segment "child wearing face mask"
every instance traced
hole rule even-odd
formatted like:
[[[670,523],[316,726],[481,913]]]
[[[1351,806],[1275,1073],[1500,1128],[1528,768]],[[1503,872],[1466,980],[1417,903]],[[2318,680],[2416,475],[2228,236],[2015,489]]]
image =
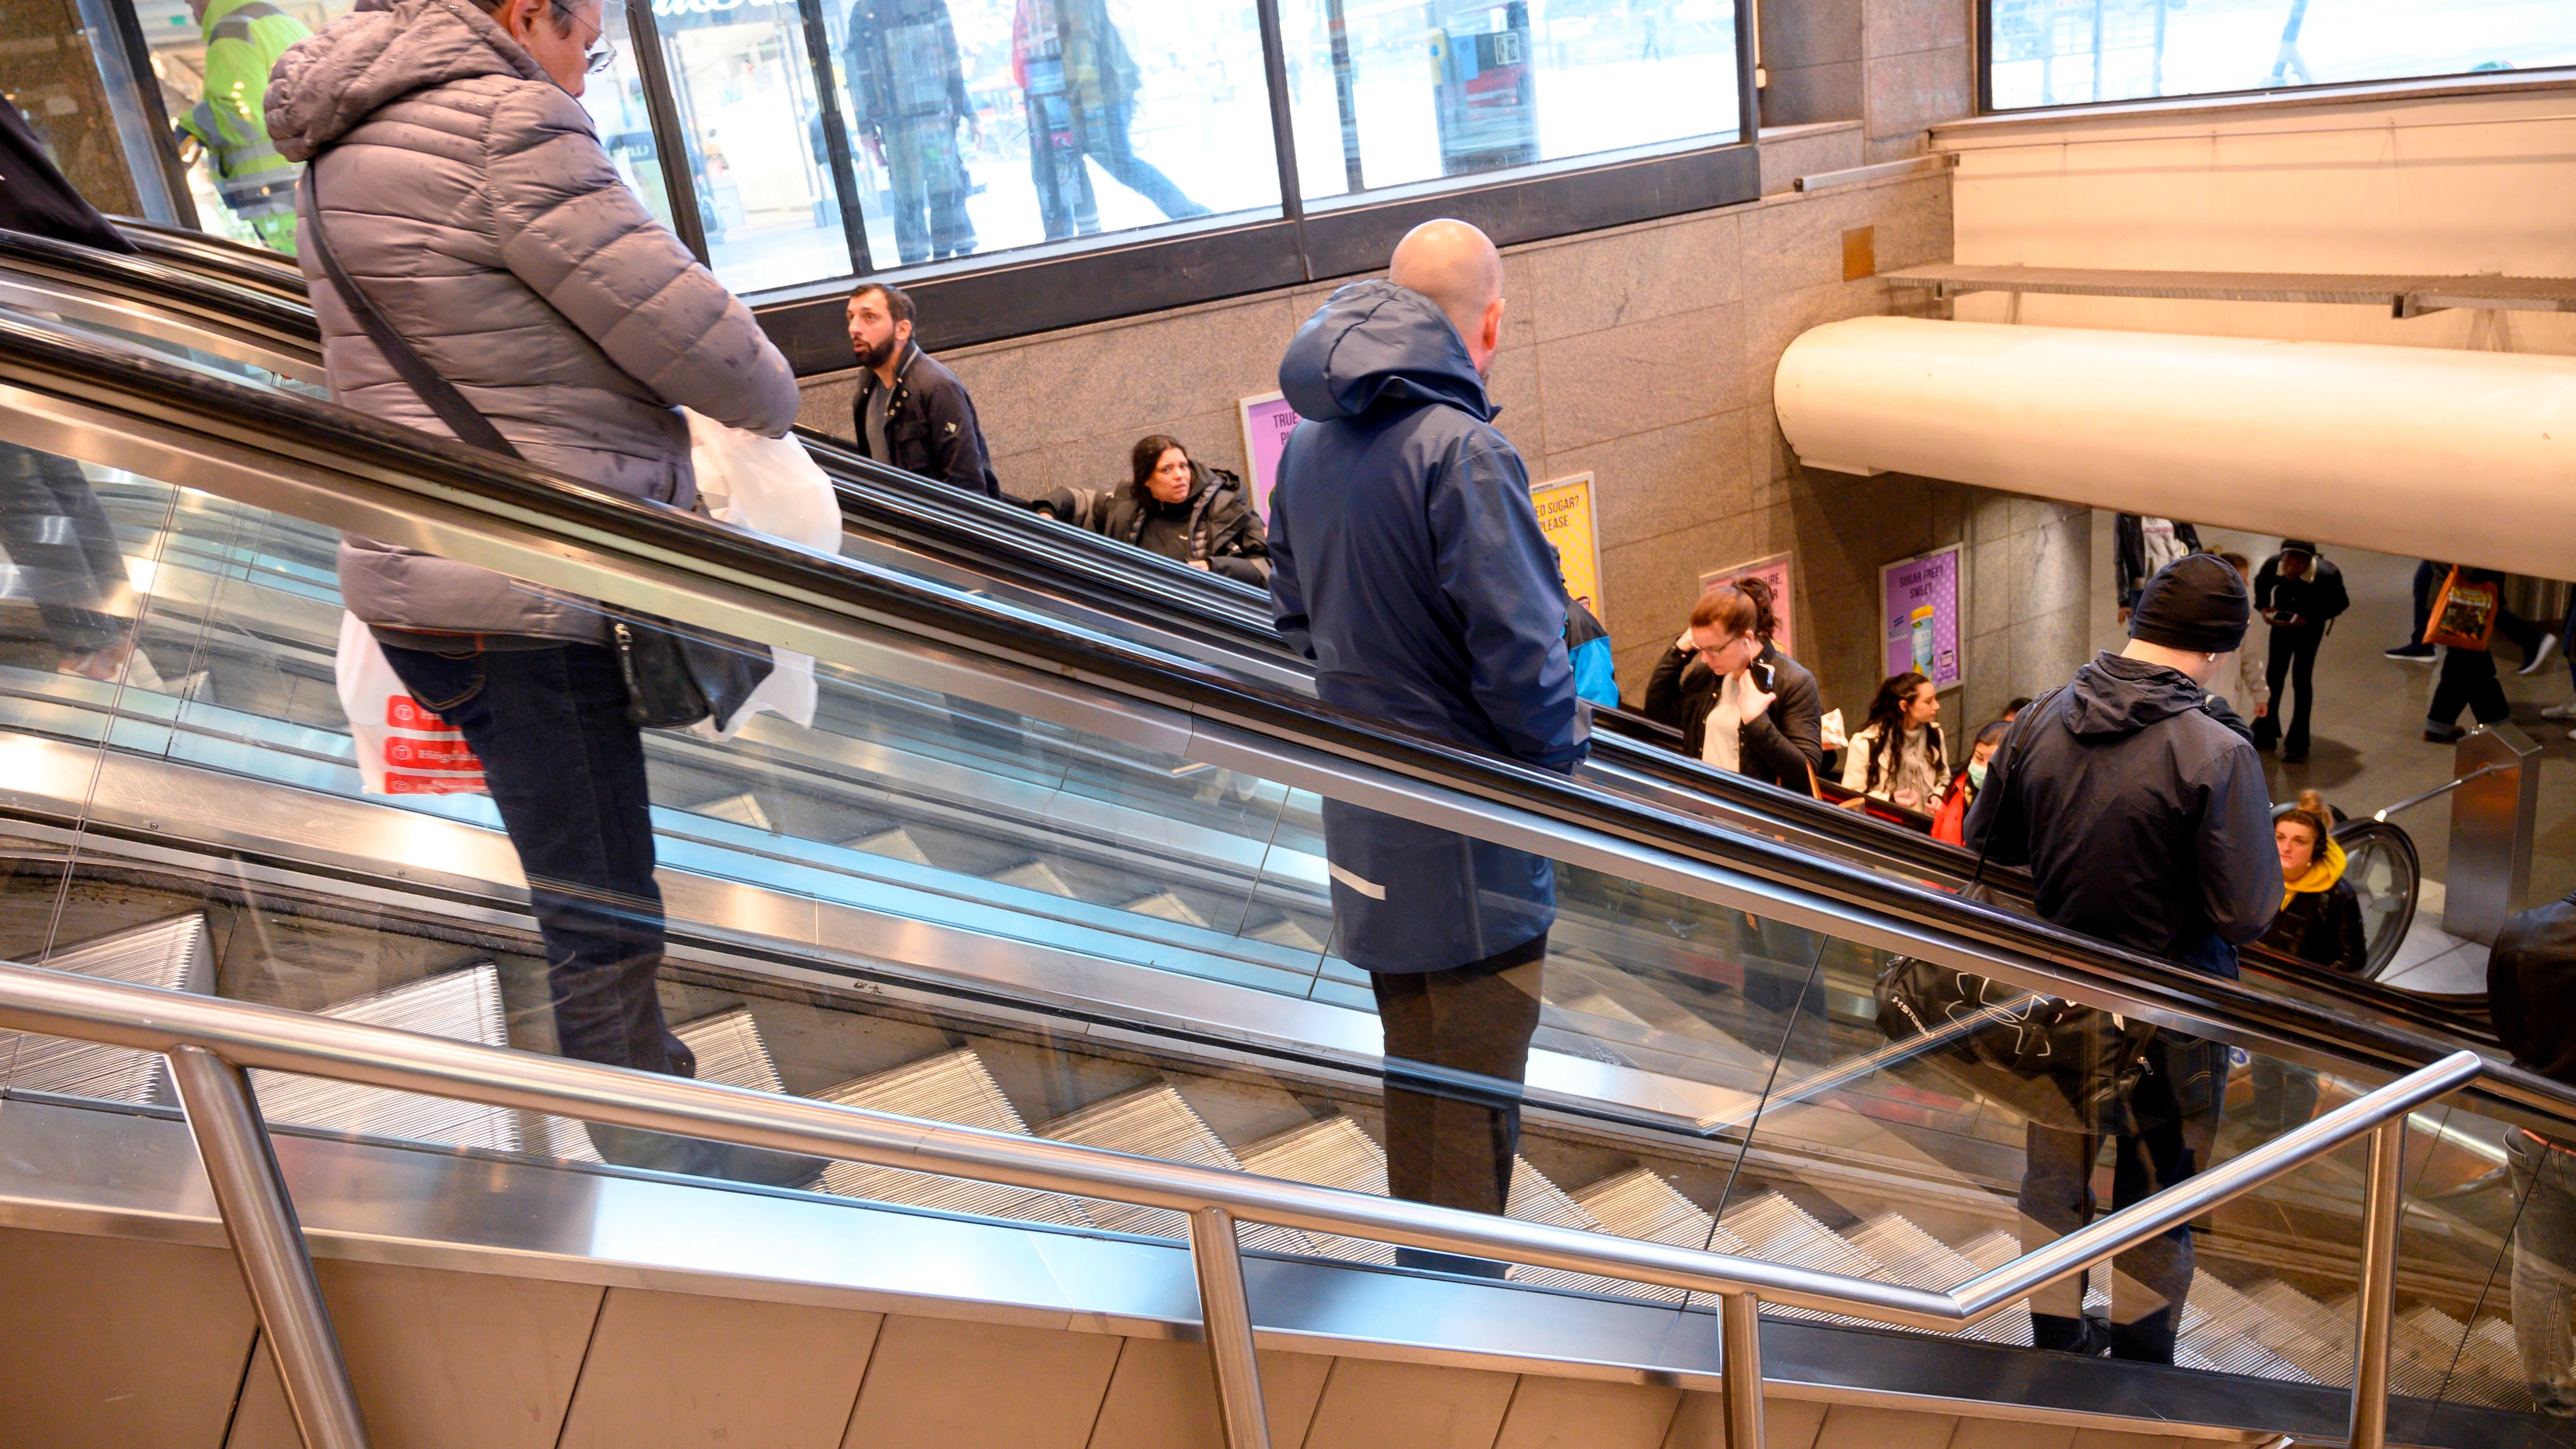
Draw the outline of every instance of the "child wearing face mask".
[[[1932,832],[1934,839],[1954,844],[1963,844],[1963,823],[1968,808],[1976,793],[1984,787],[1990,760],[2011,728],[2011,719],[1991,721],[1976,733],[1970,761],[1954,778],[1935,816]]]

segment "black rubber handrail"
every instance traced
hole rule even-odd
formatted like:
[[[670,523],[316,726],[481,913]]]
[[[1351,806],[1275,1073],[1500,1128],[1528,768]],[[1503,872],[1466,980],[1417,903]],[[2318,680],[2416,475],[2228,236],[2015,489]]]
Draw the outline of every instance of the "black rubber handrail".
[[[1035,660],[1108,689],[1481,799],[1816,895],[2013,958],[2067,983],[2069,996],[2131,1001],[2181,1020],[2248,1029],[2364,1071],[2406,1072],[2438,1059],[2461,1045],[2302,1001],[2286,999],[2087,939],[2059,928],[1674,813],[1647,810],[1576,782],[1068,627],[1035,622],[955,591],[928,588],[867,564],[784,548],[675,509],[640,502],[296,395],[238,385],[86,337],[0,316],[0,378],[142,428],[187,429],[241,451],[377,477],[434,493],[454,505],[578,539],[595,556],[625,555],[653,569],[693,576],[714,590],[785,599],[1012,661]],[[2492,1106],[2561,1127],[2576,1123],[2576,1089],[2494,1061],[2472,1094]]]
[[[1066,524],[1023,507],[958,490],[869,459],[840,439],[800,426],[795,433],[833,482],[852,531],[900,544],[955,568],[1027,584],[1096,609],[1149,621],[1159,630],[1303,670],[1308,663],[1290,653],[1271,625],[1266,592]],[[1678,731],[1625,710],[1597,718],[1596,749],[1599,758],[1679,790],[1708,797],[1735,811],[1814,837],[1881,867],[1952,885],[1964,885],[1976,868],[1972,854],[1893,821],[1834,806],[1681,756]],[[210,256],[292,273],[285,258],[217,238],[129,227],[129,235],[170,242],[167,265],[0,230],[0,255],[143,302],[168,288],[200,313],[246,305],[237,288],[204,288],[188,269]],[[2451,1000],[2340,976],[2327,983],[2313,968],[2286,955],[2249,947],[2243,965],[2254,974],[2311,991],[2328,990],[2394,1022],[2491,1042],[2490,1029]],[[1991,899],[2026,909],[2032,888],[2026,870],[1988,865],[1981,877]],[[265,328],[283,320],[313,329],[311,312],[299,303],[282,311],[254,304],[247,320]]]

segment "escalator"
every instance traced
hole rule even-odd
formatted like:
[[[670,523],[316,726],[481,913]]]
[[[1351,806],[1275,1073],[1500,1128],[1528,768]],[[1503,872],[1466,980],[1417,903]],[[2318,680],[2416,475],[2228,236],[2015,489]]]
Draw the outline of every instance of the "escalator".
[[[836,440],[806,430],[799,435],[842,495],[848,554],[1209,664],[1255,682],[1309,690],[1312,666],[1288,653],[1271,626],[1262,592],[1003,503],[961,494],[867,460]],[[183,328],[163,335],[258,372],[318,385],[321,362],[308,310],[277,307],[276,297],[303,289],[292,262],[236,244],[138,226],[129,228],[145,259],[116,258],[39,239],[0,234],[0,288],[15,270],[27,303],[89,301],[103,322],[132,326],[116,309],[176,311]],[[1791,795],[1681,757],[1653,738],[1667,732],[1635,715],[1602,713],[1585,778],[1614,792],[1755,832],[1902,880],[1962,889],[1976,864],[1968,854],[1896,825]],[[2246,969],[2278,991],[2372,1012],[2378,1019],[2486,1039],[2481,1002],[2361,985],[2267,950],[2248,949]],[[2346,830],[2395,838],[2365,851],[2384,887],[2370,898],[2370,978],[2393,959],[2411,922],[2417,873],[2402,831],[2364,821]],[[2026,910],[2027,873],[1990,867],[1979,879],[1989,898]]]
[[[1366,980],[1332,955],[1317,809],[1329,796],[1548,851],[1562,883],[1513,1213],[1544,1221],[1944,1287],[2026,1246],[2015,1203],[2027,1122],[1876,1027],[1871,988],[1891,952],[1930,953],[2237,1048],[2219,1153],[2277,1134],[2251,1089],[2256,1067],[2312,1076],[2326,1105],[2447,1052],[2458,1040],[2318,984],[2333,1009],[2194,976],[1943,894],[1844,814],[1744,795],[1747,824],[1454,751],[1318,706],[1284,666],[1264,673],[1172,631],[1043,607],[1058,579],[961,582],[962,564],[858,532],[844,561],[791,552],[340,413],[187,325],[28,302],[0,296],[0,438],[74,463],[114,526],[139,648],[111,680],[57,673],[42,622],[0,590],[0,956],[541,1052],[553,1046],[541,962],[515,864],[479,796],[361,796],[331,681],[336,530],[387,537],[816,655],[823,702],[811,732],[763,720],[729,745],[658,732],[649,747],[673,944],[664,1002],[710,1079],[1382,1193],[1382,1078]],[[529,1421],[570,1443],[621,1413],[609,1374],[637,1323],[745,1304],[710,1355],[765,1343],[840,1394],[847,1442],[1100,1442],[1193,1442],[1189,1426],[1147,1432],[1173,1395],[1170,1214],[833,1163],[781,1192],[597,1165],[587,1132],[563,1120],[272,1077],[259,1084],[371,1406],[437,1400],[420,1335],[481,1371],[457,1424]],[[2029,1353],[2027,1314],[2006,1314],[1963,1338],[1892,1334],[1785,1311],[1764,1332],[1784,1404],[1817,1406],[1810,1428],[1858,1406],[1906,1420],[2024,1420],[2213,1437],[2332,1431],[2347,1381],[2360,1166],[2347,1154],[2219,1210],[2202,1227],[2176,1371]],[[224,1443],[276,1432],[274,1377],[239,1313],[205,1312],[206,1213],[165,1079],[135,1053],[25,1039],[0,1045],[0,1266],[31,1342],[48,1318],[96,1325],[0,1372],[31,1424],[105,1404],[136,1374],[232,1355],[232,1377],[146,1397],[201,1413]],[[1361,1443],[1427,1402],[1494,1430],[1520,1410],[1662,1418],[1633,1442],[1705,1442],[1706,1305],[1616,1282],[1518,1266],[1505,1286],[1395,1268],[1383,1246],[1248,1226],[1280,1387],[1309,1444]],[[2492,1178],[2512,1124],[2576,1135],[2576,1097],[2503,1067],[2420,1118],[2399,1286],[2401,1433],[2419,1444],[2561,1442],[2523,1397],[2505,1278],[2514,1207]],[[1060,1382],[1085,1427],[1005,1434]],[[868,1345],[809,1366],[814,1343],[860,1332],[848,1315],[881,1314]]]

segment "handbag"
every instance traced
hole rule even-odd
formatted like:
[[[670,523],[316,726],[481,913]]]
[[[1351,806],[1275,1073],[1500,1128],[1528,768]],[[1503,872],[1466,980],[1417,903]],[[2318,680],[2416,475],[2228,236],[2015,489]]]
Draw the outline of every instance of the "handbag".
[[[603,604],[627,696],[626,717],[639,728],[681,728],[709,718],[722,730],[775,666],[768,646],[638,611]],[[400,335],[339,262],[321,225],[315,165],[307,165],[302,178],[303,238],[311,246],[328,279],[380,354],[420,399],[464,443],[523,462],[525,457],[458,389],[441,375]]]
[[[2130,1104],[2148,1069],[2148,1049],[2159,1029],[2112,1013],[1900,954],[1884,963],[1873,985],[1877,1026],[1891,1043],[1903,1043],[1958,1024],[1978,1021],[1922,1055],[1929,1065],[1968,1091],[2001,1102],[2034,1124],[2059,1130],[2099,1133],[2130,1130]],[[1982,849],[1964,899],[1984,900]],[[2054,691],[2024,709],[2021,722],[2039,717]],[[2006,760],[2013,740],[2008,735],[1997,761]]]
[[[2501,611],[2500,583],[2492,576],[2472,578],[2455,564],[2430,607],[2424,643],[2482,652],[2489,650]]]

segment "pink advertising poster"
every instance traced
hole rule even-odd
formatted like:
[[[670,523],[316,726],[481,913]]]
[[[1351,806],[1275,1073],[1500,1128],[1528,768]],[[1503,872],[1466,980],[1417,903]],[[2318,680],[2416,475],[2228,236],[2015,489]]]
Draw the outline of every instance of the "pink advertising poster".
[[[1886,565],[1880,572],[1885,674],[1892,676],[1918,670],[1944,691],[1959,684],[1963,676],[1960,658],[1960,547],[1953,546]]]
[[[1784,552],[1731,567],[1708,571],[1699,576],[1703,591],[1748,576],[1761,578],[1771,587],[1776,621],[1773,643],[1784,654],[1796,658],[1793,629],[1792,553]]]
[[[1287,437],[1301,419],[1279,393],[1239,400],[1239,413],[1251,475],[1250,481],[1254,509],[1266,521],[1269,516],[1269,499]]]

